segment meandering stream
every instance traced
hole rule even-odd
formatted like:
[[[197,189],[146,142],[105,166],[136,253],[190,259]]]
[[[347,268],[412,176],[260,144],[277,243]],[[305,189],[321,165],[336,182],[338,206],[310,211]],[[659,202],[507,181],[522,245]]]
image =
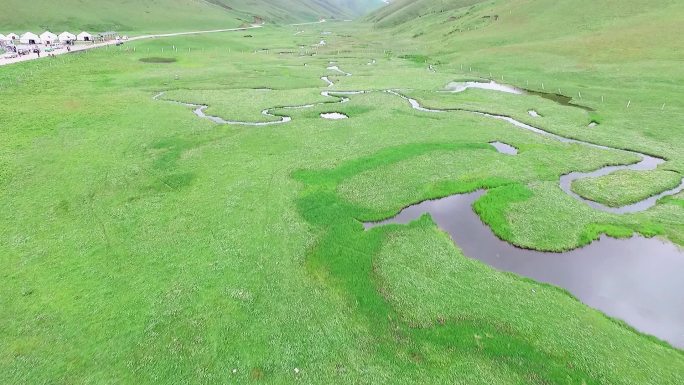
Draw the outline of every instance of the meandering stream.
[[[479,191],[474,193],[456,195],[433,201],[422,202],[404,209],[395,217],[381,222],[364,224],[367,229],[392,223],[407,223],[428,212],[440,228],[448,232],[466,256],[477,259],[499,269],[565,288],[583,302],[609,315],[623,320],[642,332],[654,335],[680,348],[684,348],[684,304],[681,300],[684,272],[684,253],[673,244],[638,236],[620,240],[604,237],[588,246],[564,253],[548,253],[518,248],[496,237],[471,209],[472,203],[485,192]],[[646,210],[654,206],[659,198],[676,194],[684,190],[684,178],[678,187],[624,207],[612,208],[586,199],[571,191],[572,182],[580,179],[607,175],[619,170],[647,171],[657,169],[665,160],[634,151],[624,150],[564,137],[527,124],[508,116],[461,109],[435,109],[424,107],[415,99],[406,96],[396,90],[377,91],[322,91],[321,96],[336,98],[338,103],[348,103],[348,96],[370,92],[384,92],[405,99],[413,109],[428,113],[444,113],[460,111],[506,122],[516,127],[566,143],[577,143],[600,150],[619,150],[629,152],[639,157],[640,161],[634,164],[602,167],[592,172],[573,172],[560,177],[559,186],[565,193],[595,209],[616,214],[632,213]],[[264,110],[262,114],[279,120],[266,122],[249,122],[231,121],[205,114],[206,105],[167,100],[192,108],[196,116],[221,124],[261,126],[291,122],[291,117],[272,114],[271,110],[311,108],[321,105],[328,105],[335,102],[323,102],[296,106],[276,107]],[[451,92],[462,92],[472,87],[517,94],[529,93],[524,90],[492,82],[486,83],[469,82],[459,85],[451,84]],[[499,151],[515,157],[516,148],[501,142],[491,142]],[[352,76],[335,65],[327,68],[346,76]],[[321,77],[329,89],[335,85],[328,76]],[[585,108],[571,103],[571,99],[555,100],[562,104]],[[338,117],[336,112],[321,114],[323,118]],[[163,92],[154,96],[155,101],[164,96]]]
[[[473,193],[456,195],[437,200],[423,202],[406,208],[393,218],[381,222],[364,224],[366,229],[389,224],[405,224],[417,219],[424,214],[429,214],[438,226],[449,234],[455,243],[467,257],[479,260],[499,270],[513,273],[564,288],[584,303],[610,316],[621,319],[639,331],[656,336],[679,348],[684,348],[684,305],[682,301],[682,294],[684,271],[684,253],[673,244],[654,238],[650,239],[638,236],[627,239],[616,239],[604,236],[587,246],[563,253],[550,253],[518,248],[500,239],[484,224],[473,210],[471,205],[486,192],[478,191]]]
[[[388,90],[387,92],[408,101],[411,107],[421,112],[442,113],[452,111],[458,111],[467,112],[492,119],[501,120],[523,129],[548,137],[563,143],[576,143],[602,150],[619,150],[633,154],[641,159],[638,163],[627,165],[606,166],[590,172],[574,172],[561,176],[559,184],[561,189],[567,194],[597,210],[618,214],[633,213],[647,210],[655,205],[660,198],[677,194],[684,190],[684,177],[679,186],[630,205],[616,208],[607,206],[584,198],[573,192],[571,188],[572,182],[583,178],[604,176],[620,170],[645,171],[654,170],[666,160],[635,151],[619,149],[580,140],[568,138],[555,134],[522,122],[508,116],[461,109],[432,109],[424,107],[415,99],[406,96],[394,90]],[[469,88],[480,88],[505,92],[516,93],[503,86],[490,83],[482,83],[482,87],[478,87],[477,83],[469,82],[467,86],[462,88],[459,92]]]

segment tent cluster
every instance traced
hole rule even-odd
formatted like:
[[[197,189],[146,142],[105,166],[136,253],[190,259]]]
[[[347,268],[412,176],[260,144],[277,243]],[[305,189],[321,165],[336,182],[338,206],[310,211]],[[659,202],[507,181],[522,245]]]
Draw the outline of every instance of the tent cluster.
[[[11,43],[15,40],[19,40],[19,36],[13,33],[11,33],[6,35],[0,34],[0,44],[6,44]]]
[[[0,34],[0,43],[10,44],[17,40],[22,44],[34,45],[39,44],[49,45],[57,43],[70,43],[74,41],[93,41],[94,39],[90,33],[82,32],[77,35],[65,31],[58,35],[55,34],[49,31],[46,31],[39,35],[29,32],[27,32],[20,36],[16,34],[12,33],[6,35]]]

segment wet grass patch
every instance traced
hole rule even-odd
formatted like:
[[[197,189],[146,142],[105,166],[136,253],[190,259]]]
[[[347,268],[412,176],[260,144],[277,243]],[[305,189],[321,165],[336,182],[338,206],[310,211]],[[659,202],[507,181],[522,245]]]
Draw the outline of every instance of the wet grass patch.
[[[147,57],[139,59],[140,62],[147,63],[168,64],[177,62],[177,58],[159,57]]]
[[[429,57],[425,55],[415,54],[405,54],[407,55],[403,55],[399,56],[399,58],[408,60],[415,63],[420,64],[425,64],[431,61]]]

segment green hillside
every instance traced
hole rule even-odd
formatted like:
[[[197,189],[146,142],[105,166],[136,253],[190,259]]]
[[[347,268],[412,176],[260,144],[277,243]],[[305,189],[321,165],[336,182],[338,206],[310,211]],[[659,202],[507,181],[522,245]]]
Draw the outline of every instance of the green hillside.
[[[68,30],[78,30],[99,31],[112,30],[130,32],[160,32],[237,27],[246,23],[251,23],[256,16],[270,23],[290,23],[317,20],[321,18],[350,19],[362,14],[379,3],[375,1],[363,2],[359,0],[257,0],[248,2],[237,0],[120,0],[115,2],[98,0],[93,1],[67,0],[57,2],[50,0],[5,0],[0,15],[0,32],[40,31],[47,29],[55,31]]]
[[[514,0],[510,1],[494,0],[399,0],[368,15],[366,19],[379,28],[394,28],[394,32],[403,32],[423,42],[433,42],[440,45],[439,49],[444,52],[456,47],[443,47],[444,42],[459,42],[459,49],[465,44],[487,49],[518,43],[529,44],[542,41],[561,40],[566,42],[556,47],[565,51],[581,45],[586,54],[611,53],[613,58],[618,58],[615,51],[626,49],[625,45],[629,45],[629,53],[636,54],[642,49],[653,50],[681,49],[684,45],[679,33],[679,21],[684,14],[684,3],[676,0],[659,0],[655,1],[637,0],[599,2],[584,0],[560,2],[549,0]]]
[[[304,0],[260,0],[247,2],[239,0],[206,0],[212,3],[229,10],[258,16],[268,21],[279,23],[291,23],[305,21],[315,21],[321,18],[330,19],[352,19],[364,14],[380,4],[381,0]]]
[[[386,6],[381,8],[369,16],[368,20],[375,22],[382,26],[390,26],[400,24],[426,15],[437,14],[483,2],[480,0],[399,0],[390,3]]]

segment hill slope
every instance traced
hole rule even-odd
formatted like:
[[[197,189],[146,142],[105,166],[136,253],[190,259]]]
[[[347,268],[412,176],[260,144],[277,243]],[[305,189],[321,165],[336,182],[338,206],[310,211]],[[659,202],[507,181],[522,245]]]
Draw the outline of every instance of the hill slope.
[[[252,21],[258,17],[270,23],[293,23],[299,21],[313,21],[322,18],[350,19],[368,11],[372,6],[381,4],[380,0],[375,1],[347,0],[257,0],[247,2],[239,0],[119,0],[115,2],[99,0],[65,0],[58,2],[50,0],[5,0],[3,9],[12,11],[0,12],[0,33],[15,32],[20,33],[27,30],[38,31],[47,29],[55,31],[72,30],[104,31],[109,30],[132,32],[158,32],[235,27]]]
[[[556,38],[570,37],[589,32],[596,33],[603,31],[617,38],[621,35],[630,41],[634,41],[632,32],[646,25],[662,24],[659,30],[643,37],[658,38],[656,46],[661,46],[678,40],[677,25],[671,25],[670,19],[680,17],[684,12],[684,3],[676,0],[637,0],[596,2],[588,0],[579,0],[560,2],[548,0],[398,0],[368,15],[366,19],[381,28],[395,27],[402,31],[434,37],[463,40],[489,38],[496,38],[496,45],[514,42],[525,43]]]

